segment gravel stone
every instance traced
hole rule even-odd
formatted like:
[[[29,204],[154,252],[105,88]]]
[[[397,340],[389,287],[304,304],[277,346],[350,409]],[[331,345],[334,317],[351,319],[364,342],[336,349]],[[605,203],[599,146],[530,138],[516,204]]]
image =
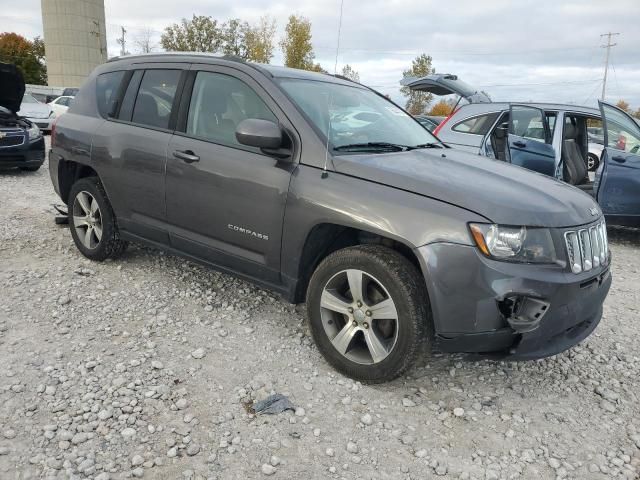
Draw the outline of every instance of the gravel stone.
[[[264,475],[270,476],[276,473],[277,469],[273,466],[265,463],[265,464],[262,465],[261,470]]]

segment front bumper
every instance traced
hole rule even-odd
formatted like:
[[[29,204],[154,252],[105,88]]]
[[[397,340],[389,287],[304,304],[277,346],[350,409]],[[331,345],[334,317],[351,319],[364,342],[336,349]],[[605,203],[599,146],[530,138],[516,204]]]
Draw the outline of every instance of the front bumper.
[[[41,130],[50,132],[52,128],[52,125],[55,119],[55,116],[51,117],[45,118],[36,118],[26,117],[29,121],[37,125],[40,129]]]
[[[489,353],[514,359],[535,359],[557,354],[582,341],[596,328],[602,316],[602,305],[608,293],[612,279],[608,266],[577,275],[555,265],[537,265],[500,262],[486,258],[473,246],[443,243],[436,243],[417,249],[429,292],[434,322],[436,349],[449,352]],[[522,325],[504,305],[514,298],[533,298],[547,305],[539,320],[530,322],[530,329]]]
[[[45,143],[44,139],[41,135],[38,139],[15,147],[6,147],[0,148],[0,168],[31,167],[40,166],[44,163],[45,157]]]

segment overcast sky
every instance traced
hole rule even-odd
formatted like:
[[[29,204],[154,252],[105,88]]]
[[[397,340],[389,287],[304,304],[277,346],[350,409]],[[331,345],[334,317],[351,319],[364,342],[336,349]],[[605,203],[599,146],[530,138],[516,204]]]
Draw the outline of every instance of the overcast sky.
[[[605,52],[600,34],[611,31],[621,33],[614,40],[618,45],[611,50],[611,65],[607,87],[607,100],[625,99],[635,108],[640,107],[640,0],[511,1],[507,0],[370,0],[366,1],[344,0],[344,7],[338,66],[349,63],[360,73],[361,81],[399,100],[398,81],[415,56],[422,52],[430,54],[437,72],[457,74],[466,81],[487,91],[495,100],[546,101],[594,105],[601,94]],[[120,51],[116,40],[121,24],[128,30],[129,51],[136,52],[135,40],[145,28],[152,29],[157,43],[164,27],[194,14],[212,16],[222,21],[235,17],[252,22],[264,15],[271,15],[278,23],[278,40],[282,35],[287,17],[292,13],[304,15],[311,20],[315,58],[326,70],[333,71],[337,44],[340,0],[245,0],[238,2],[223,0],[105,0],[109,55],[116,55]],[[20,7],[0,10],[0,31],[15,31],[30,38],[43,33],[39,0],[21,0]],[[282,64],[282,57],[279,49],[272,63]]]

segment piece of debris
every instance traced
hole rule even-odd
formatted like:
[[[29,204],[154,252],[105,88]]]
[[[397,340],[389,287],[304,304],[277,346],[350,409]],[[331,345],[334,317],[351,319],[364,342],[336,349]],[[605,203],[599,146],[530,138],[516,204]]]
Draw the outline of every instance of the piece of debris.
[[[255,403],[252,406],[253,413],[258,414],[278,414],[283,412],[286,410],[295,410],[294,406],[286,396],[279,394],[273,394],[265,399]]]

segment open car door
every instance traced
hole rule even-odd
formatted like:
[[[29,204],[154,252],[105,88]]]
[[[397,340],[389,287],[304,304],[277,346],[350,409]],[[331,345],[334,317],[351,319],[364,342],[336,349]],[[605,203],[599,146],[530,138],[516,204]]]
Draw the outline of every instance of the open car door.
[[[604,148],[600,165],[596,175],[595,188],[597,200],[610,223],[619,225],[640,226],[640,126],[624,111],[614,106],[604,102],[598,102],[602,114],[604,131]]]
[[[552,137],[545,112],[538,108],[527,105],[512,104],[510,108],[507,150],[507,158],[513,164],[550,176],[555,176],[556,151],[551,144]]]
[[[446,74],[432,74],[422,77],[409,77],[405,78],[401,81],[401,85],[409,87],[413,91],[427,92],[438,96],[442,96],[452,94],[456,94],[465,99],[470,103],[491,103],[490,97],[484,92],[480,91],[460,80],[456,75]]]

